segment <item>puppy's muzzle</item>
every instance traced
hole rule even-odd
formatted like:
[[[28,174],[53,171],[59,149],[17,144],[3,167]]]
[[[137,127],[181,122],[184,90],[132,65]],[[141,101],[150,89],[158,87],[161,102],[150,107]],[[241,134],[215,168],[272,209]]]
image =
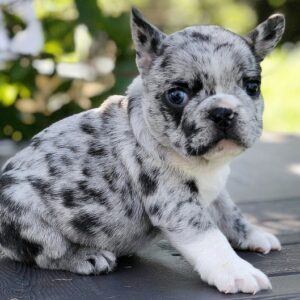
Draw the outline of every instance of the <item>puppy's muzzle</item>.
[[[209,111],[208,118],[214,122],[218,129],[222,130],[226,130],[232,127],[234,123],[237,113],[232,110],[231,108],[221,107],[218,107],[214,108]]]

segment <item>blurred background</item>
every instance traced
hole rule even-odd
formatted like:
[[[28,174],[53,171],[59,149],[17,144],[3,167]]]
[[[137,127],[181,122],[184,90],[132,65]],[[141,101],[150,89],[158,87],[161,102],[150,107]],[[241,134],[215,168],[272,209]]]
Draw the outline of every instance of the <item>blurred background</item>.
[[[251,1],[235,0],[70,0],[0,0],[0,140],[11,140],[18,143],[29,139],[35,134],[52,123],[69,115],[98,106],[110,94],[123,94],[128,85],[137,74],[129,26],[129,12],[132,5],[137,6],[145,15],[150,20],[168,34],[189,25],[215,23],[241,34],[245,34],[275,11],[285,13],[287,20],[286,32],[280,45],[263,63],[263,83],[262,90],[266,103],[264,118],[265,129],[269,131],[295,133],[300,132],[300,0],[256,0]]]

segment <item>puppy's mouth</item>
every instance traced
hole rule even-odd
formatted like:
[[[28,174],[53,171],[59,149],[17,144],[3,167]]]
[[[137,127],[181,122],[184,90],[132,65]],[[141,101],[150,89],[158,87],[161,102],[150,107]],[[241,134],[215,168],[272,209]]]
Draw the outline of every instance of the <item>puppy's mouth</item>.
[[[220,152],[241,152],[241,148],[242,149],[248,148],[247,147],[241,139],[235,134],[228,133],[222,132],[224,133],[220,133],[216,136],[206,145],[202,145],[196,148],[188,146],[186,147],[187,153],[190,156],[203,156],[210,152],[215,152],[213,153]],[[239,149],[238,151],[236,150]]]

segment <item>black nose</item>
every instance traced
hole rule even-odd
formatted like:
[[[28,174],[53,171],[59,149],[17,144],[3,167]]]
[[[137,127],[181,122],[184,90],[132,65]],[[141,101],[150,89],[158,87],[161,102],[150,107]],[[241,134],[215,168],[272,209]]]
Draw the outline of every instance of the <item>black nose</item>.
[[[218,107],[209,111],[209,119],[210,119],[221,129],[227,129],[232,126],[234,120],[235,114],[232,109],[220,107]]]

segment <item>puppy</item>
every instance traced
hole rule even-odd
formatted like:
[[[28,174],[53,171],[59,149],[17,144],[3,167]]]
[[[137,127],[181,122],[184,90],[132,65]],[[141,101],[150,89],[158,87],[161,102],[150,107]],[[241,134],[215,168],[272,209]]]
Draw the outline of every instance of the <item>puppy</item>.
[[[137,10],[133,8],[131,19],[132,35],[136,50],[136,61],[140,74],[129,87],[126,96],[114,96],[106,100],[101,107],[68,117],[52,125],[34,137],[29,146],[14,156],[4,166],[0,181],[0,249],[10,258],[18,261],[37,264],[41,268],[60,269],[82,274],[97,274],[110,272],[116,266],[116,257],[135,252],[160,231],[170,241],[208,284],[216,286],[219,291],[227,293],[253,293],[271,287],[269,280],[263,273],[237,255],[232,247],[267,253],[271,250],[280,250],[280,243],[276,237],[249,224],[232,201],[225,188],[229,170],[229,163],[236,156],[253,145],[262,132],[263,100],[260,93],[261,72],[260,63],[279,41],[283,33],[285,21],[283,15],[273,15],[246,36],[242,37],[218,26],[193,26],[167,36],[148,22]]]

